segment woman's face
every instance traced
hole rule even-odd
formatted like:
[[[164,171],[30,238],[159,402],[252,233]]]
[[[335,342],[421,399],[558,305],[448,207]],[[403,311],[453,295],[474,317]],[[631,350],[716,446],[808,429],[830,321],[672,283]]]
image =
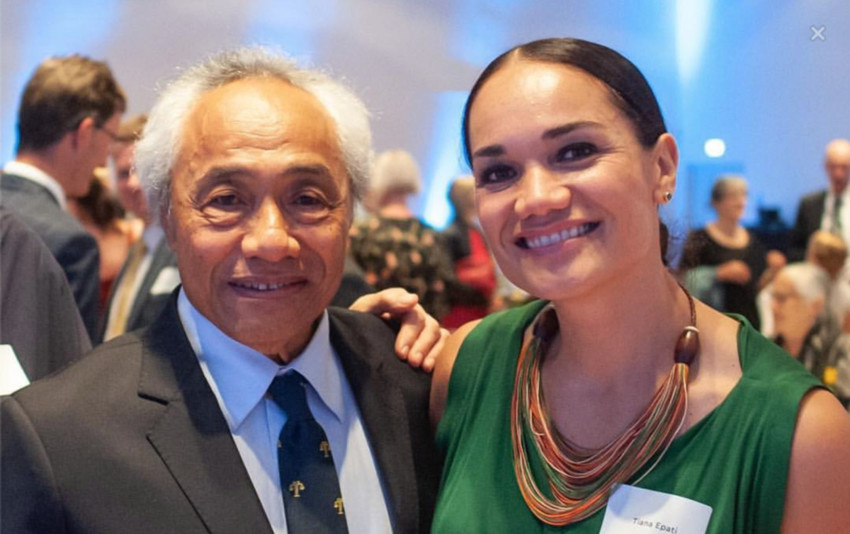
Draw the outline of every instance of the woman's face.
[[[512,282],[534,295],[554,300],[576,295],[616,276],[640,273],[639,265],[660,265],[657,205],[675,188],[676,146],[671,136],[663,135],[651,150],[640,146],[630,120],[613,104],[608,88],[600,81],[578,69],[555,64],[512,59],[483,85],[470,109],[468,137],[476,188],[476,204],[482,228],[501,268]]]
[[[730,186],[721,199],[713,204],[719,218],[733,220],[737,222],[743,217],[747,201],[747,191],[746,187],[740,186]]]

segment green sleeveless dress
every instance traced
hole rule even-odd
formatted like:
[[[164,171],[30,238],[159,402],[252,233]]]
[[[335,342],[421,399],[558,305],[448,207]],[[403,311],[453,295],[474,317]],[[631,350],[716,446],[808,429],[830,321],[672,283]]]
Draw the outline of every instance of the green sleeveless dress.
[[[743,318],[735,317],[742,322],[737,336],[743,377],[719,406],[673,442],[661,462],[637,486],[684,497],[713,507],[708,529],[709,533],[778,533],[782,518],[792,439],[801,397],[820,384],[800,364],[754,330]],[[605,508],[583,521],[566,527],[553,527],[538,521],[526,506],[515,478],[510,433],[510,405],[516,364],[524,331],[546,302],[537,301],[516,309],[491,315],[468,335],[460,350],[451,375],[445,412],[437,431],[437,443],[445,457],[441,488],[431,532],[444,534],[569,532],[573,533],[599,533]],[[539,456],[529,459],[538,485],[548,491]]]

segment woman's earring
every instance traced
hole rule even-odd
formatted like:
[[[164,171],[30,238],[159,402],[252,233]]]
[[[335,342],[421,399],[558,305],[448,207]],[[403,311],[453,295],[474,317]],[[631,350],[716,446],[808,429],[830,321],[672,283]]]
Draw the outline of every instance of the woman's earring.
[[[664,201],[665,203],[669,203],[671,201],[673,197],[673,193],[670,191],[666,191],[664,194]]]

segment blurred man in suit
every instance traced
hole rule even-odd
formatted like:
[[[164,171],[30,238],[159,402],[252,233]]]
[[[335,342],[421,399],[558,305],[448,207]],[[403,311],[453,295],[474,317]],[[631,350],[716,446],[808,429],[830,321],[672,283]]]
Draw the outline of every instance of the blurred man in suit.
[[[30,382],[43,377],[77,359],[90,350],[91,345],[66,278],[61,268],[40,238],[13,213],[0,206],[0,297],[0,344],[10,344]]]
[[[20,391],[2,403],[2,531],[19,533],[280,532],[428,533],[441,468],[427,416],[430,379],[395,358],[393,330],[374,316],[327,307],[340,283],[354,202],[362,190],[370,169],[371,137],[366,108],[348,89],[319,72],[300,69],[289,61],[255,48],[221,54],[186,72],[165,90],[154,107],[136,154],[136,166],[178,261],[182,285],[162,315],[146,330],[129,333],[103,345],[68,369]]]
[[[66,198],[86,195],[95,167],[105,165],[108,151],[126,106],[124,93],[105,63],[77,55],[47,59],[40,64],[24,88],[18,112],[18,142],[15,160],[6,164],[0,182],[3,205],[18,215],[44,242],[62,267],[71,287],[89,336],[94,338],[98,330],[99,256],[96,241],[66,209]]]
[[[843,139],[835,139],[828,144],[825,151],[824,165],[829,183],[828,189],[810,194],[802,198],[799,204],[795,224],[791,231],[788,257],[789,261],[803,261],[809,238],[817,230],[824,230],[840,236],[846,243],[850,243],[850,193],[847,186],[850,179],[850,141]]]
[[[123,122],[119,128],[117,138],[110,151],[115,175],[116,192],[119,200],[126,211],[143,221],[144,227],[141,238],[133,246],[123,267],[114,283],[107,302],[102,340],[107,341],[126,332],[148,326],[166,306],[172,291],[180,282],[176,257],[168,245],[162,228],[158,221],[152,218],[138,176],[133,167],[133,159],[136,144],[147,121],[147,115],[136,115]]]

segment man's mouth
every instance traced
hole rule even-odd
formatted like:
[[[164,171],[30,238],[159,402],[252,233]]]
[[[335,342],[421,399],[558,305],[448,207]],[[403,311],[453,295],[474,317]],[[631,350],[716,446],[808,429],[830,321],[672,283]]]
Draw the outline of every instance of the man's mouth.
[[[296,285],[298,283],[264,283],[242,282],[229,282],[232,286],[243,289],[247,289],[257,291],[272,291]]]
[[[590,222],[581,225],[555,232],[530,238],[523,237],[517,240],[517,245],[523,248],[532,250],[553,245],[565,241],[586,235],[595,230],[601,224],[598,222]]]

